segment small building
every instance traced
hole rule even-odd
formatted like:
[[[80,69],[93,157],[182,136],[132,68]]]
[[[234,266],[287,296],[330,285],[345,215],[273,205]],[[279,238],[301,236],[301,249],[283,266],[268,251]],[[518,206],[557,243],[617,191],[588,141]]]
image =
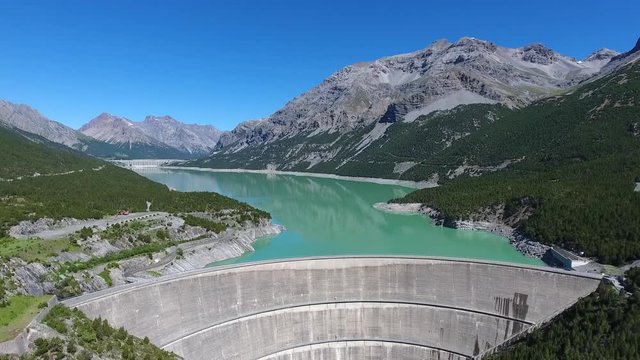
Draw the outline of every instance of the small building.
[[[552,257],[556,261],[566,270],[570,270],[576,267],[585,265],[589,263],[590,261],[574,254],[568,251],[555,246],[552,246],[549,252]]]

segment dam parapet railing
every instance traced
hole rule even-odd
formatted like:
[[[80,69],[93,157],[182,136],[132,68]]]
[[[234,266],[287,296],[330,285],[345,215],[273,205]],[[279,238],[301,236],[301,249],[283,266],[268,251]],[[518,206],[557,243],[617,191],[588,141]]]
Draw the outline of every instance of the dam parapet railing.
[[[133,159],[129,160],[106,160],[113,164],[124,168],[133,169],[147,169],[158,168],[166,166],[169,166],[184,162],[186,160],[174,159]]]
[[[364,350],[356,347],[365,345],[370,352],[396,351],[411,358],[475,358],[547,321],[597,288],[601,277],[556,269],[458,258],[390,256],[346,256],[291,259],[208,268],[110,289],[64,301],[67,306],[80,308],[90,317],[101,316],[117,327],[123,326],[136,336],[147,336],[157,345],[188,359],[222,358],[229,359],[300,359],[312,356],[312,351],[329,359]]]

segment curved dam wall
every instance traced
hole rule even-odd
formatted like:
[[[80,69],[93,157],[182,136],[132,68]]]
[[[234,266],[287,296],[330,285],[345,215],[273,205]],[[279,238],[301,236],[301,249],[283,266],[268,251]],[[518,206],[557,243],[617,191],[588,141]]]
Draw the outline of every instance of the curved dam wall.
[[[345,358],[442,359],[461,359],[479,356],[508,340],[551,318],[597,288],[601,278],[552,269],[458,259],[386,257],[345,257],[341,258],[314,258],[206,269],[165,278],[152,282],[116,288],[69,300],[65,304],[81,309],[90,317],[103,317],[116,327],[123,326],[137,336],[150,338],[152,342],[187,359],[341,359]]]

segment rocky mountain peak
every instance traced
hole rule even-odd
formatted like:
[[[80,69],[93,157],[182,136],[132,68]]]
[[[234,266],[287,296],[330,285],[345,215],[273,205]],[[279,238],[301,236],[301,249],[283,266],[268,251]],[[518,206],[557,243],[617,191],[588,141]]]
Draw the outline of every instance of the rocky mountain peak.
[[[149,144],[154,143],[153,139],[149,138],[128,119],[107,113],[102,113],[81,127],[80,131],[84,134],[93,138],[113,144],[123,144],[140,143]]]
[[[604,74],[608,73],[627,63],[637,61],[640,57],[640,37],[634,47],[630,50],[626,52],[613,56],[607,64],[603,68],[601,72]]]
[[[463,37],[457,41],[450,46],[449,49],[460,49],[465,52],[469,53],[478,51],[483,52],[492,53],[496,51],[497,47],[494,43],[487,41],[471,37]]]
[[[521,59],[528,62],[537,64],[548,65],[554,62],[558,59],[558,54],[551,49],[546,47],[542,44],[538,43],[534,43],[526,46],[521,50],[523,50],[522,54]]]
[[[288,102],[285,106],[263,121],[243,123],[220,139],[218,146],[219,153],[234,154],[250,147],[265,145],[304,134],[305,138],[323,134],[346,133],[375,124],[375,128],[363,138],[360,150],[384,134],[385,129],[393,122],[401,121],[410,122],[431,112],[452,109],[459,105],[498,102],[510,107],[519,107],[585,80],[599,71],[606,61],[578,62],[540,44],[533,44],[514,49],[499,46],[492,42],[470,37],[464,37],[452,43],[446,40],[438,40],[422,50],[349,65],[337,71],[318,85]],[[322,154],[329,160],[336,154]],[[598,56],[610,56],[604,52]]]
[[[99,115],[80,128],[80,131],[84,133],[87,130],[92,128],[108,126],[130,126],[134,124],[131,121],[123,117],[115,116],[109,113],[104,112]]]
[[[102,113],[81,128],[80,131],[84,134],[105,142],[116,145],[127,144],[131,146],[138,145],[152,146],[162,148],[173,149],[190,156],[208,154],[215,146],[223,132],[210,125],[185,124],[168,115],[160,116],[148,115],[140,122],[135,122],[125,118],[112,115],[108,113]]]
[[[445,38],[437,40],[430,44],[428,48],[439,49],[444,49],[450,46],[451,44],[451,42],[447,39],[443,39]]]
[[[178,121],[172,117],[168,115],[161,116],[147,115],[143,121],[144,122],[152,122],[177,123]]]
[[[635,47],[634,48],[630,50],[630,53],[640,52],[640,38],[639,38],[636,43]]]
[[[603,48],[594,52],[590,55],[584,60],[585,62],[596,61],[609,60],[619,54],[618,52],[610,49],[604,48]]]

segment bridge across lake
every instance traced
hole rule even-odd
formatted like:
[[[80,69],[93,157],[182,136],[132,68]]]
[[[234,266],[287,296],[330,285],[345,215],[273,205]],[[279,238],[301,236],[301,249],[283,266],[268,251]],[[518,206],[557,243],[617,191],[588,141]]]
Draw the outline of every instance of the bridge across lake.
[[[461,359],[477,357],[547,321],[596,289],[600,281],[599,277],[552,269],[482,261],[444,258],[400,257],[342,257],[338,258],[311,258],[210,268],[165,278],[152,282],[115,288],[66,301],[67,306],[79,308],[92,318],[100,316],[116,327],[123,326],[137,336],[150,338],[152,342],[187,359],[336,359],[347,358],[442,359]]]

